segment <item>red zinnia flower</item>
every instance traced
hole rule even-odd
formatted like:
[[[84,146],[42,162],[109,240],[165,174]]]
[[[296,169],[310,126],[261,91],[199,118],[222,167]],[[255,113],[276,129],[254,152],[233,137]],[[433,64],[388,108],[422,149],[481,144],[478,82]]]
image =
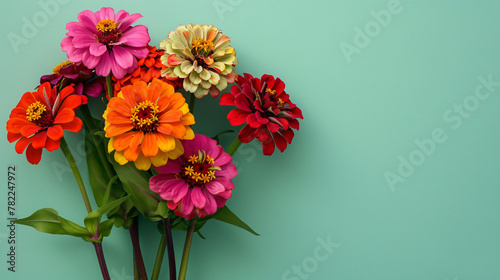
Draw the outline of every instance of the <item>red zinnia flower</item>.
[[[272,155],[276,145],[281,152],[285,151],[287,144],[291,144],[294,134],[293,129],[299,130],[299,123],[297,118],[303,118],[301,110],[293,103],[289,99],[289,95],[284,91],[285,85],[283,81],[270,75],[263,75],[261,79],[255,78],[249,74],[245,73],[244,76],[237,75],[237,85],[233,85],[231,89],[231,93],[226,93],[221,96],[220,105],[236,105],[238,108],[231,111],[227,117],[232,126],[238,126],[246,122],[246,124],[240,132],[238,137],[241,142],[247,143],[256,138],[263,144],[263,151],[264,155]]]
[[[18,154],[22,154],[26,148],[26,156],[29,162],[37,165],[40,161],[43,148],[52,151],[58,149],[60,145],[60,140],[63,136],[63,130],[78,132],[82,126],[82,122],[79,118],[75,116],[75,110],[81,105],[86,103],[87,97],[77,95],[72,85],[64,88],[58,94],[55,88],[51,88],[50,83],[46,82],[39,87],[37,92],[26,92],[22,97],[19,103],[12,111],[9,119],[7,123],[7,137],[9,142],[17,141],[15,149]]]

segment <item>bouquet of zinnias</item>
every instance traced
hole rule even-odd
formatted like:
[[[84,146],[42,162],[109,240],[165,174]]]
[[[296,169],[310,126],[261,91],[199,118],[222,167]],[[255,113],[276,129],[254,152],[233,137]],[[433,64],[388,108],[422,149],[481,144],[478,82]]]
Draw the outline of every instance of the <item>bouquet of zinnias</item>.
[[[39,164],[43,150],[54,151],[60,148],[73,172],[88,214],[83,220],[83,225],[62,218],[56,210],[49,208],[40,209],[28,217],[15,221],[46,233],[75,236],[91,243],[95,248],[103,279],[110,279],[102,247],[103,238],[109,235],[114,226],[129,230],[133,249],[131,253],[137,273],[136,279],[149,279],[138,241],[138,215],[158,224],[162,237],[150,279],[158,279],[165,248],[168,253],[170,279],[185,279],[192,236],[211,218],[235,225],[257,234],[225,205],[235,187],[231,181],[239,173],[231,159],[241,144],[256,139],[262,143],[263,155],[272,155],[276,147],[283,153],[299,128],[298,118],[302,118],[301,110],[289,100],[283,81],[270,75],[256,78],[249,74],[237,75],[234,67],[239,63],[228,36],[212,25],[181,25],[168,34],[168,39],[161,41],[158,48],[150,45],[148,30],[144,25],[133,25],[142,15],[128,13],[122,10],[115,14],[113,8],[103,8],[97,12],[83,11],[78,16],[78,21],[68,23],[66,36],[60,43],[69,60],[56,66],[52,74],[41,77],[37,88],[24,94],[7,121],[8,141],[15,142],[15,151],[20,154],[25,153],[30,164]],[[212,138],[194,132],[190,126],[195,123],[194,110],[195,100],[210,94],[214,99],[232,83],[231,91],[220,95],[220,105],[237,106],[227,116],[232,126],[243,126],[231,146],[226,150],[218,144],[219,134]],[[90,186],[98,209],[92,209],[83,180],[64,136],[67,131],[78,133],[84,138]],[[179,274],[176,267],[171,230],[185,230],[187,234]],[[104,113],[89,107],[89,98],[101,98],[107,104]],[[190,96],[189,105],[179,90]]]

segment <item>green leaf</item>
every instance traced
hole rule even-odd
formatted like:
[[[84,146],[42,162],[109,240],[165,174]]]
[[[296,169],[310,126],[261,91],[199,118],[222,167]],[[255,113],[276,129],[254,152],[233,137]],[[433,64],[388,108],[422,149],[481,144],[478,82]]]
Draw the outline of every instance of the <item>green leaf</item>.
[[[129,199],[129,196],[126,196],[111,202],[89,213],[85,219],[84,218],[84,223],[86,227],[93,237],[96,239],[97,227],[97,226],[100,222],[101,217],[108,212],[114,208],[118,206],[124,202],[128,199]]]
[[[85,146],[89,176],[89,180],[96,203],[99,207],[107,203],[108,199],[105,199],[106,196],[111,198],[113,200],[122,197],[125,193],[122,187],[118,184],[108,184],[111,180],[107,174],[98,152],[97,149],[104,149],[104,144],[97,147],[95,145],[90,132],[86,127],[85,134]],[[107,150],[103,152],[107,155]],[[108,190],[108,185],[112,188]],[[104,141],[104,138],[98,138]]]
[[[53,209],[49,208],[45,208],[37,211],[30,216],[22,219],[15,220],[16,223],[25,225],[30,226],[41,232],[52,234],[68,235],[82,238],[87,237],[91,235],[88,230],[81,226],[63,218],[59,216],[57,211]]]
[[[121,165],[115,161],[113,161],[113,165],[126,192],[131,195],[131,199],[135,207],[147,218],[153,221],[158,221],[165,217],[161,215],[162,211],[157,208],[162,207],[160,203],[162,200],[157,193],[150,190],[149,185],[149,178],[152,176],[148,172],[137,170],[133,162],[130,162],[124,165]]]
[[[221,208],[220,208],[213,218],[220,221],[231,224],[246,230],[251,233],[258,236],[260,235],[256,232],[244,222],[239,218],[226,206],[225,206]]]

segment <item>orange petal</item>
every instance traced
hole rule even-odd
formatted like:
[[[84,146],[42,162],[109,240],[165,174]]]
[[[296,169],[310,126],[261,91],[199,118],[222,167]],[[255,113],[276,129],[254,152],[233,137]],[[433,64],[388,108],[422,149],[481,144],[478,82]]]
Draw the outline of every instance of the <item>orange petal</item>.
[[[175,147],[175,138],[171,136],[167,135],[163,135],[164,134],[156,133],[158,148],[164,152],[167,152],[173,150]]]
[[[158,146],[156,136],[154,133],[146,133],[143,141],[141,145],[142,151],[145,157],[153,157],[157,155],[158,151]]]
[[[15,150],[18,154],[22,154],[26,148],[31,142],[31,139],[26,138],[22,137],[24,138],[18,139],[20,140],[16,142],[15,146]]]
[[[159,122],[162,123],[167,123],[176,122],[180,121],[182,116],[183,116],[182,112],[178,110],[171,110],[164,113],[159,116]]]
[[[75,117],[75,112],[71,109],[67,108],[63,108],[65,109],[60,110],[56,116],[54,120],[54,123],[59,124],[68,123],[72,121]]]
[[[66,130],[71,131],[76,133],[76,132],[80,131],[83,125],[82,120],[77,117],[75,117],[72,122],[63,124],[60,124],[61,128],[64,130]]]
[[[108,104],[108,108],[110,108],[125,116],[129,117],[132,115],[131,108],[133,108],[125,99],[121,98],[112,98]]]
[[[166,135],[170,135],[171,134],[173,130],[173,126],[170,124],[161,124],[157,127],[157,131],[161,133]]]
[[[130,147],[130,144],[132,140],[137,133],[136,131],[132,131],[124,134],[119,135],[115,137],[114,136],[113,145],[114,149],[115,149],[118,151],[122,151],[126,148]]]
[[[53,140],[58,140],[62,138],[63,136],[63,130],[61,126],[60,125],[56,125],[56,126],[49,127],[47,131],[47,136]]]
[[[106,132],[106,137],[110,138],[111,137],[119,135],[129,131],[133,129],[134,126],[131,124],[126,125],[126,124],[117,125],[113,124],[111,124],[107,127]]]
[[[132,122],[130,118],[132,117],[130,116],[125,116],[122,114],[116,111],[112,111],[107,114],[106,119],[109,123],[114,124],[131,124]]]
[[[138,157],[141,150],[141,148],[139,147],[135,149],[131,148],[128,148],[124,150],[124,155],[126,159],[130,161],[134,161],[137,160],[137,156]]]
[[[130,143],[130,147],[135,150],[136,149],[140,146],[144,138],[144,133],[142,131],[138,131],[134,136]]]
[[[45,131],[41,131],[41,132],[34,135],[33,137],[29,138],[32,142],[32,144],[33,148],[38,149],[40,149],[44,147],[46,142],[47,136],[47,132]]]
[[[41,127],[38,126],[32,123],[30,123],[30,124],[23,127],[22,127],[20,131],[23,136],[25,137],[29,137],[41,130]]]

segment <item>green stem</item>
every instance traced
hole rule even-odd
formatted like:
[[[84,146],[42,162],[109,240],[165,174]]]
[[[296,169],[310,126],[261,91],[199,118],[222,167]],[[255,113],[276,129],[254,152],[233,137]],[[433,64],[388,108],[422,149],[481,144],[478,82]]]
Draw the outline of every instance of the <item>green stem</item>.
[[[112,81],[112,73],[110,72],[111,73],[107,76],[106,77],[106,84],[108,92],[109,99],[111,100],[112,96],[113,98],[113,94],[114,90],[113,92]]]
[[[67,143],[63,136],[60,140],[60,145],[61,149],[67,160],[73,172],[74,176],[76,180],[82,196],[86,209],[88,213],[92,212],[92,210],[88,196],[81,176],[76,163]]]
[[[195,97],[194,93],[191,93],[190,97],[189,110],[192,113],[190,114],[194,114],[195,104],[197,98]]]
[[[242,143],[238,138],[237,136],[236,138],[231,145],[227,151],[228,154],[232,156],[234,155],[234,154],[242,144]]]
[[[185,280],[190,250],[195,226],[195,222],[193,219],[193,221],[187,232],[185,244],[182,257],[180,268],[179,276],[178,280]]]
[[[82,105],[80,109],[85,122],[89,128],[92,140],[93,140],[94,144],[97,149],[100,159],[104,166],[108,178],[114,177],[114,173],[112,169],[105,153],[105,148],[102,144],[102,142],[95,133],[99,130],[96,125],[93,118],[87,105]]]
[[[151,278],[151,280],[158,280],[158,279],[160,272],[166,247],[166,238],[163,234],[159,245],[155,262],[154,267]]]

